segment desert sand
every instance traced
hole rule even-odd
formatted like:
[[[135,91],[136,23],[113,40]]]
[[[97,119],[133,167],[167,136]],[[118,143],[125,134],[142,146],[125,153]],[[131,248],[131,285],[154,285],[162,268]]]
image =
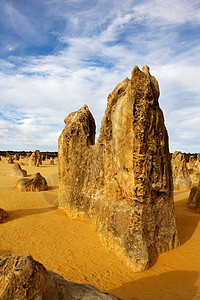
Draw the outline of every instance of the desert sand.
[[[187,208],[187,199],[190,191],[174,191],[177,223],[179,235],[180,246],[174,250],[159,256],[149,269],[141,273],[134,273],[112,252],[101,245],[94,224],[89,224],[79,220],[73,220],[67,217],[64,212],[57,209],[58,177],[57,165],[51,165],[47,162],[40,167],[22,166],[31,175],[39,171],[47,180],[50,190],[42,192],[16,192],[13,187],[19,178],[7,176],[10,172],[12,166],[0,162],[0,207],[9,212],[9,217],[5,223],[0,224],[0,255],[7,253],[19,255],[30,253],[34,259],[39,261],[48,269],[60,274],[69,281],[92,284],[104,292],[109,292],[123,299],[168,299],[186,299],[200,299],[200,215]]]

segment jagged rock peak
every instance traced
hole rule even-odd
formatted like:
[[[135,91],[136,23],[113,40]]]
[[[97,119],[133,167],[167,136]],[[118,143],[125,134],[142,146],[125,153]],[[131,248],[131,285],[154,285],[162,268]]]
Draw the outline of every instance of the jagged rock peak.
[[[66,211],[71,218],[82,218],[96,222],[101,241],[107,248],[115,250],[119,257],[124,259],[134,271],[141,271],[147,268],[153,258],[163,252],[176,247],[177,243],[177,233],[174,212],[172,173],[168,144],[168,135],[164,123],[164,118],[158,102],[159,92],[159,86],[155,77],[151,76],[148,67],[144,66],[142,70],[135,66],[130,80],[127,78],[118,84],[108,96],[107,107],[102,121],[98,141],[94,145],[95,131],[95,121],[87,106],[82,107],[79,111],[71,113],[65,120],[65,127],[59,138],[58,148],[60,185],[59,186],[59,206]]]

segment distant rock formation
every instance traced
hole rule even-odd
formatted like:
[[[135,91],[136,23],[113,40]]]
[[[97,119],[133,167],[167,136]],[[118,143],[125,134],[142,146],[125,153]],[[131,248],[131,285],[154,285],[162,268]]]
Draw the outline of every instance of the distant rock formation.
[[[184,154],[179,151],[175,151],[172,156],[172,160],[171,161],[172,165],[172,169],[173,179],[174,189],[179,190],[188,190],[191,188],[192,184],[187,166],[186,161],[184,157]]]
[[[141,70],[135,65],[130,80],[127,78],[117,85],[113,91],[108,97],[107,107],[101,125],[101,131],[97,142],[95,145],[95,132],[96,128],[94,119],[86,105],[76,112],[71,113],[65,120],[65,127],[59,138],[58,148],[59,158],[59,206],[66,211],[69,216],[87,219],[96,222],[101,241],[108,249],[114,249],[119,256],[124,259],[134,271],[141,271],[147,268],[152,259],[156,256],[177,246],[177,231],[174,213],[173,190],[171,167],[168,145],[168,135],[164,123],[163,114],[158,104],[159,92],[158,81],[149,73],[149,69],[146,65]]]
[[[36,167],[40,167],[38,166],[42,165],[42,156],[39,150],[36,150],[35,152],[36,162],[35,163]]]
[[[19,154],[17,153],[15,154],[14,154],[12,158],[14,159],[12,160],[17,160],[18,162],[19,158]]]
[[[189,158],[189,165],[190,169],[193,169],[195,166],[196,161],[194,156],[192,154]]]
[[[54,159],[54,163],[57,164],[58,164],[58,157],[55,157]]]
[[[15,163],[12,167],[10,175],[9,173],[8,176],[13,176],[22,177],[26,177],[27,175],[27,171],[22,169],[19,163]]]
[[[8,213],[4,210],[1,208],[0,209],[0,223],[2,223],[7,219],[8,215]]]
[[[197,169],[199,169],[200,171],[200,153],[198,154],[197,155],[196,165]]]
[[[192,187],[190,193],[188,200],[188,207],[194,210],[198,213],[200,213],[200,180],[197,187]]]
[[[31,154],[29,153],[27,153],[25,158],[27,163],[27,165],[29,165],[29,161]]]
[[[29,158],[28,156],[28,164],[29,166],[33,166],[40,167],[38,166],[42,165],[42,156],[39,150],[37,150],[31,154]]]
[[[35,300],[37,299],[56,300],[60,299],[65,300],[76,300],[80,299],[95,300],[117,300],[117,297],[103,293],[94,286],[87,284],[77,284],[66,280],[61,276],[51,271],[47,271],[43,265],[36,261],[29,255],[19,256],[8,254],[0,256],[0,299],[10,300],[17,299],[23,300],[30,299]]]
[[[6,158],[4,160],[5,163],[8,164],[13,164],[14,162],[11,155],[8,153],[6,153]]]
[[[54,165],[54,160],[51,156],[49,162],[50,165]]]
[[[48,189],[48,186],[45,178],[43,177],[42,177],[40,173],[35,173],[32,178],[23,178],[19,179],[15,187],[16,190],[20,192],[27,191],[34,191],[32,192],[40,191],[44,191]]]
[[[27,155],[28,161],[28,165],[31,166],[36,166],[36,156],[34,151],[29,157]]]

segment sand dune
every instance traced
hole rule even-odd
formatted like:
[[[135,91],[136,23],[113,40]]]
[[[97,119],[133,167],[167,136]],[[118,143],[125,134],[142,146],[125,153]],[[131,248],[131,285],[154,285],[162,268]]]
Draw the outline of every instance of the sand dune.
[[[175,191],[175,197],[176,215],[180,241],[180,247],[174,250],[159,256],[150,269],[142,273],[133,273],[114,253],[110,252],[101,245],[94,225],[85,223],[79,220],[72,220],[67,217],[64,212],[57,210],[57,204],[58,182],[57,165],[44,164],[38,168],[27,166],[22,167],[27,170],[29,175],[39,172],[46,178],[50,189],[43,192],[17,192],[13,188],[19,178],[6,176],[11,171],[11,166],[0,162],[0,207],[9,212],[9,217],[6,223],[0,224],[0,255],[7,253],[19,255],[30,253],[34,259],[40,261],[48,269],[60,274],[70,281],[81,283],[91,283],[103,291],[112,293],[124,299],[191,299],[200,299],[200,215],[188,209],[186,204],[189,192]]]

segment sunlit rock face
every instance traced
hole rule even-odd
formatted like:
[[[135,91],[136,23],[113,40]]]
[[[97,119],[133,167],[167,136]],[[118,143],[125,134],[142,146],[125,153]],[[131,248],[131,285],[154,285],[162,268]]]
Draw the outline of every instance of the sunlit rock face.
[[[11,172],[7,175],[11,176],[24,177],[28,176],[27,175],[27,171],[22,169],[19,163],[16,163],[12,165]]]
[[[39,173],[34,173],[36,174],[33,174],[32,178],[22,178],[18,180],[14,188],[18,191],[21,192],[35,192],[44,191],[48,189],[48,187],[46,179]]]
[[[192,184],[187,166],[186,161],[184,157],[184,154],[179,151],[175,151],[172,156],[171,165],[172,163],[172,169],[173,179],[174,189],[179,190],[188,190],[191,188]]]
[[[134,271],[141,271],[146,269],[153,258],[161,253],[174,248],[177,244],[177,232],[174,211],[172,173],[168,145],[168,135],[164,123],[163,114],[158,104],[159,92],[158,81],[149,73],[149,69],[146,65],[141,70],[135,65],[130,80],[127,78],[117,85],[113,91],[108,97],[107,107],[101,125],[100,135],[95,145],[95,121],[87,106],[82,107],[79,111],[71,113],[65,120],[65,127],[59,138],[59,175],[60,179],[59,206],[63,209],[73,218],[82,218],[93,221],[97,224],[97,228],[101,241],[107,248],[115,250],[118,255],[125,260]]]
[[[75,300],[79,299],[96,300],[120,300],[119,298],[112,295],[103,293],[94,286],[87,284],[77,284],[66,280],[58,274],[50,271],[47,271],[43,265],[33,259],[31,255],[29,254],[23,256],[19,256],[8,254],[0,256],[0,299],[11,300],[15,299],[18,300],[25,300],[29,299],[36,300],[62,300]]]
[[[192,154],[189,158],[189,168],[192,169],[195,167],[196,161],[194,156]]]
[[[28,165],[31,166],[35,166],[40,167],[38,166],[42,165],[42,156],[39,150],[36,150],[36,151],[32,153],[30,157],[28,157]]]

